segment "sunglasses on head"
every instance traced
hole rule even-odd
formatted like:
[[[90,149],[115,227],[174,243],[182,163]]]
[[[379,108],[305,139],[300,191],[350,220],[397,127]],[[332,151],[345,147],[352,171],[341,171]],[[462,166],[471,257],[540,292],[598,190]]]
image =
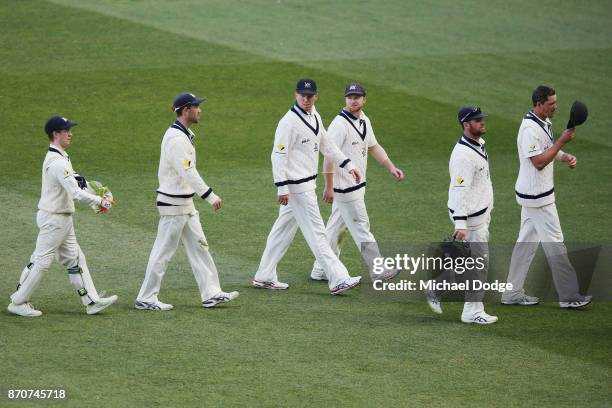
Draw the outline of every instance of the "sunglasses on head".
[[[478,114],[482,113],[481,109],[480,107],[476,107],[462,117],[461,120],[462,124],[469,116],[476,114]]]

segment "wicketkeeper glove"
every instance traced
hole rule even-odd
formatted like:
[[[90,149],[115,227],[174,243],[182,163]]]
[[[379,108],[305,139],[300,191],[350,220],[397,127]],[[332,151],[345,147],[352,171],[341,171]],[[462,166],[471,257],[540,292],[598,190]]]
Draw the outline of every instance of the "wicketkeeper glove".
[[[114,204],[113,194],[107,186],[103,186],[101,182],[95,181],[87,181],[87,191],[94,195],[101,197],[101,203],[98,205],[91,206],[95,213],[103,212],[104,213],[108,213]]]

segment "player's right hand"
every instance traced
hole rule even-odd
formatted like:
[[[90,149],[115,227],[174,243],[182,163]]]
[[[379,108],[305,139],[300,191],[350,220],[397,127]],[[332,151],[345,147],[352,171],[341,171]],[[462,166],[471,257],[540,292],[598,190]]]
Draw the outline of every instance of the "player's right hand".
[[[323,197],[323,201],[327,203],[332,204],[334,199],[334,193],[333,188],[325,188],[324,191]]]
[[[287,194],[285,195],[279,195],[278,198],[278,202],[282,205],[287,205],[289,200],[289,195]]]
[[[99,205],[99,210],[104,213],[108,213],[113,206],[114,205],[114,201],[113,200],[103,196],[101,198],[101,202]]]
[[[569,142],[574,138],[575,134],[575,128],[570,128],[563,131],[563,132],[559,139],[561,141],[565,144]]]
[[[467,238],[467,230],[463,229],[456,229],[453,234],[453,236],[456,240],[465,241]]]
[[[214,210],[216,211],[219,210],[222,206],[222,200],[219,196],[212,205]]]

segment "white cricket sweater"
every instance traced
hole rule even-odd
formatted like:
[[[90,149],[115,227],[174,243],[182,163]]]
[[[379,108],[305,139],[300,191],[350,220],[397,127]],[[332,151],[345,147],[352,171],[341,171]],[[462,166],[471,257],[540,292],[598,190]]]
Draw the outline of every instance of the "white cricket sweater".
[[[158,174],[159,186],[157,190],[157,207],[161,215],[179,215],[193,213],[195,209],[192,197],[196,194],[207,201],[212,205],[218,198],[200,176],[196,168],[196,152],[192,143],[195,135],[191,130],[184,127],[177,119],[165,133],[161,145],[161,150]]]
[[[274,144],[271,156],[274,183],[278,189],[278,195],[283,195],[291,193],[300,193],[316,189],[316,182],[319,158],[319,150],[347,172],[355,168],[351,162],[328,137],[319,115],[314,106],[310,113],[303,110],[296,103],[283,117],[279,122],[276,130]]]
[[[449,214],[453,221],[456,229],[471,229],[476,228],[486,222],[493,207],[493,193],[488,160],[484,139],[480,138],[480,143],[468,137],[463,135],[453,149],[449,163],[450,180],[448,206]]]
[[[365,193],[367,164],[368,156],[368,148],[378,145],[370,120],[362,111],[359,117],[356,117],[348,111],[342,110],[333,120],[328,129],[328,136],[344,155],[348,157],[361,174],[361,179],[360,183],[356,185],[352,176],[348,173],[337,167],[334,173],[334,184],[335,200],[346,202],[356,200],[364,197]]]
[[[58,146],[51,143],[43,163],[42,170],[42,180],[41,197],[38,206],[39,209],[50,213],[59,214],[71,214],[75,212],[74,200],[80,201],[90,206],[99,205],[102,199],[85,191],[79,186],[77,179],[82,180],[82,186],[85,186],[84,179],[77,173],[73,169],[68,155]]]

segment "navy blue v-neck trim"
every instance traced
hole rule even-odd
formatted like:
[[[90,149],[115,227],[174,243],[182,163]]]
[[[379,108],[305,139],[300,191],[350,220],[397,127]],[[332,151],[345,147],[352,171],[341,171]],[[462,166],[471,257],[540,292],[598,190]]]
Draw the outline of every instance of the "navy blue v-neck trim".
[[[300,114],[295,108],[297,107],[299,109],[303,112],[304,112],[297,104],[291,108],[291,111],[295,113],[304,124],[316,135],[318,135],[320,127],[319,122],[316,115],[314,115],[314,116],[316,123],[316,128],[312,127]]]
[[[358,134],[362,140],[362,141],[365,140],[367,132],[367,126],[365,120],[363,122],[364,127],[362,132],[357,128],[351,118],[353,118],[353,120],[357,120],[359,118],[357,118],[349,112],[343,110],[339,113],[339,117],[340,116],[347,120],[349,123],[355,130]]]

